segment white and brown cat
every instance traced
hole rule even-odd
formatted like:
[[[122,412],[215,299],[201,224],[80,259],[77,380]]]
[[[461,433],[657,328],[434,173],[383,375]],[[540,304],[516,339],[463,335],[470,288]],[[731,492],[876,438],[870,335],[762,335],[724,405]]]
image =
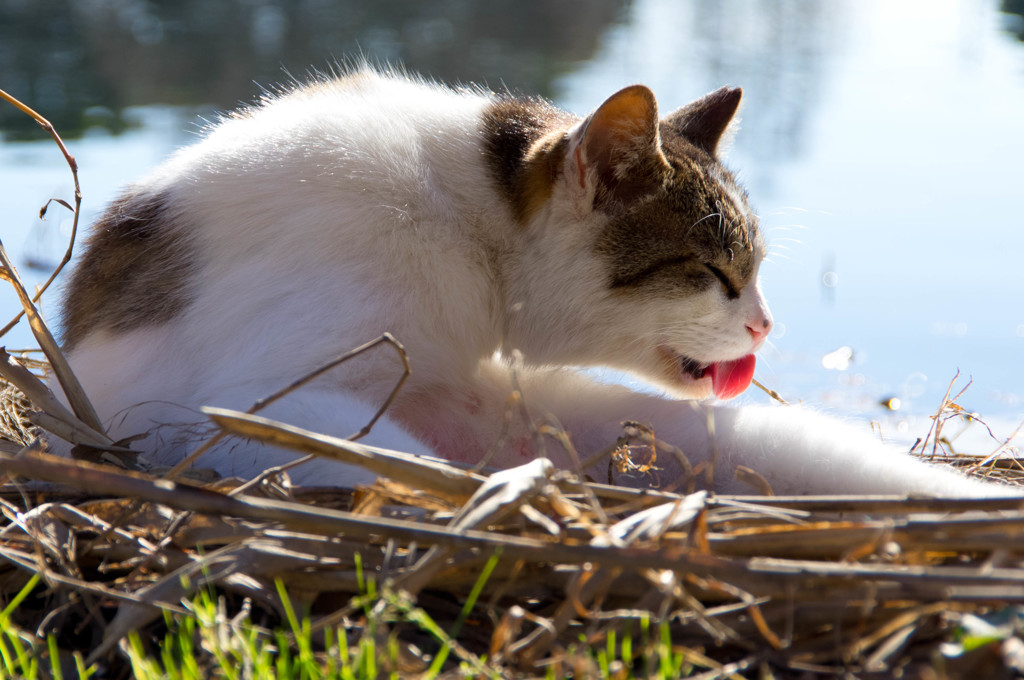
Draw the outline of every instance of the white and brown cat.
[[[606,366],[634,373],[682,399],[731,398],[750,385],[757,351],[773,324],[757,280],[765,246],[746,196],[715,153],[740,103],[741,90],[723,88],[661,118],[653,94],[643,86],[626,87],[582,119],[539,100],[450,88],[363,68],[337,78],[323,79],[230,116],[123,194],[100,220],[68,286],[63,310],[64,340],[71,364],[115,438],[149,432],[138,445],[154,463],[174,464],[195,447],[206,427],[198,406],[244,408],[347,350],[388,331],[405,343],[413,375],[367,443],[474,463],[499,440],[511,383],[503,358],[521,351],[520,381],[534,415],[555,415],[584,458],[614,443],[627,419],[650,425],[658,437],[680,447],[695,465],[716,450],[716,491],[752,492],[732,475],[738,464],[755,469],[780,493],[905,492],[957,495],[999,495],[1009,490],[919,463],[851,426],[797,408],[734,408],[633,392],[622,385],[599,384],[575,367]],[[344,437],[360,429],[385,398],[401,371],[393,353],[379,351],[360,356],[274,405],[263,414],[303,427]],[[197,462],[227,475],[251,476],[294,455],[235,439],[224,442]],[[369,481],[366,471],[317,460],[291,471],[299,483],[347,485]],[[492,464],[509,467],[536,456],[526,428],[516,426]],[[660,484],[680,473],[667,456],[660,457]],[[556,444],[546,448],[557,464],[570,465]],[[606,479],[607,460],[591,472]]]

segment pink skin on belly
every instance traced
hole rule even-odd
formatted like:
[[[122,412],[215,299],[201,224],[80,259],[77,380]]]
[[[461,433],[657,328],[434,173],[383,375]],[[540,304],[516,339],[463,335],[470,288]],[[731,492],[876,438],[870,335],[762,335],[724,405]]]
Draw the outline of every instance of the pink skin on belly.
[[[437,456],[456,462],[471,464],[479,463],[491,450],[500,435],[502,413],[490,413],[483,399],[476,393],[455,394],[450,391],[446,394],[435,391],[426,394],[410,395],[394,406],[389,415],[403,424],[411,433],[430,447]],[[512,432],[507,435],[505,446],[486,464],[496,467],[508,467],[524,463],[535,456],[531,437]],[[518,414],[513,414],[513,430],[518,424]]]

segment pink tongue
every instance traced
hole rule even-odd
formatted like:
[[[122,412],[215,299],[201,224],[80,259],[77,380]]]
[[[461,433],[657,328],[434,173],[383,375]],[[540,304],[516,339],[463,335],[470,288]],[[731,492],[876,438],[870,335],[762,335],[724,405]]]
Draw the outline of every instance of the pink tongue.
[[[756,360],[754,355],[750,354],[736,360],[714,363],[707,367],[705,374],[711,377],[715,396],[720,399],[728,400],[736,397],[748,388],[753,378]]]

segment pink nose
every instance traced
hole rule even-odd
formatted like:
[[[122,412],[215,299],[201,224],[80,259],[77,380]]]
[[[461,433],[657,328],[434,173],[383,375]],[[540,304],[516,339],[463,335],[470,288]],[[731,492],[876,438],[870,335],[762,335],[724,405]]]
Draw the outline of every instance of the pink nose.
[[[756,345],[760,344],[770,332],[773,324],[772,320],[769,316],[765,316],[759,323],[747,323],[746,328]]]

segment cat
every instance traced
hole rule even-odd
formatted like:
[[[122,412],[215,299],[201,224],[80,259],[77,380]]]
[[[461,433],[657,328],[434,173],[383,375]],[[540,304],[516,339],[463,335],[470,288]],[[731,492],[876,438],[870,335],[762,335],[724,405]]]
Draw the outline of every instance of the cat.
[[[556,418],[583,460],[615,443],[625,419],[644,423],[661,439],[679,447],[694,465],[715,455],[714,491],[755,493],[734,471],[739,464],[757,471],[776,493],[915,493],[959,496],[1008,494],[1012,490],[918,462],[851,425],[795,407],[726,407],[706,400],[732,398],[750,386],[758,350],[774,324],[757,277],[766,246],[746,193],[720,160],[719,148],[730,133],[743,92],[726,86],[660,118],[654,93],[640,84],[620,89],[585,118],[566,113],[542,99],[447,87],[391,71],[363,67],[301,85],[225,117],[200,142],[183,149],[117,199],[95,227],[64,293],[63,341],[71,365],[115,438],[149,434],[135,445],[155,464],[177,463],[209,434],[201,405],[243,409],[341,353],[388,331],[404,343],[412,368],[410,380],[364,442],[471,464],[513,467],[537,456],[530,429],[519,417],[505,417],[512,384],[510,357],[519,357],[518,379],[531,414]],[[369,420],[402,372],[394,353],[382,348],[359,356],[271,406],[261,414],[323,433],[347,437]],[[228,438],[195,463],[247,478],[296,454]],[[653,465],[624,470],[605,459],[585,471],[599,481],[666,486],[684,472],[674,456],[662,454]],[[349,485],[372,482],[373,476],[358,468],[320,459],[290,470],[295,483]],[[662,397],[597,380],[578,368],[596,366],[628,371],[665,391]],[[565,449],[550,441],[544,452],[563,468],[575,465]]]

